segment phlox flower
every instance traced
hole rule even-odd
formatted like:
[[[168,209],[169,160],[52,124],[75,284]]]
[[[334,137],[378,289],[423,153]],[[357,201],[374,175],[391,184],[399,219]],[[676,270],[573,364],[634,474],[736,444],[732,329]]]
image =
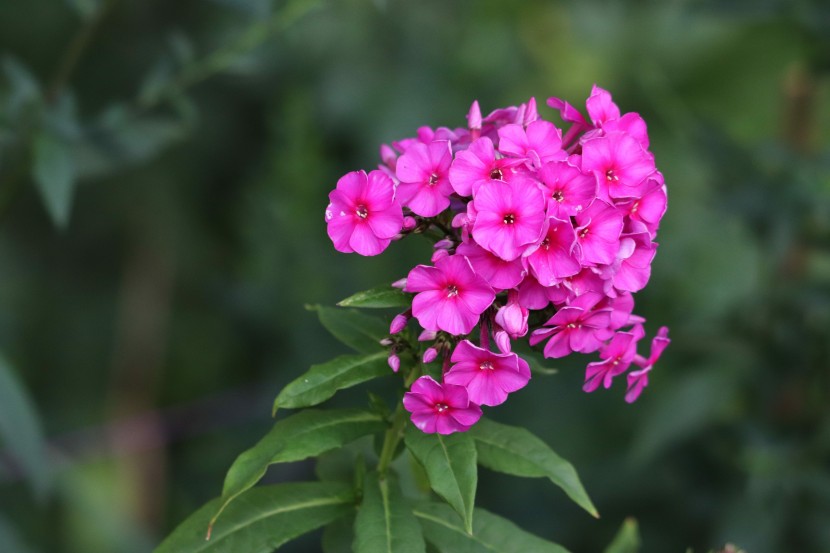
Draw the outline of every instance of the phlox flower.
[[[644,288],[651,276],[651,264],[656,252],[657,244],[652,242],[648,233],[645,232],[623,237],[620,242],[620,249],[617,255],[617,259],[612,266],[613,272],[611,279],[614,287],[620,291],[636,292]]]
[[[434,331],[442,330],[455,335],[469,334],[478,322],[480,315],[491,305],[495,298],[494,291],[483,277],[475,273],[469,261],[462,255],[453,255],[440,258],[435,263],[435,267],[419,265],[412,269],[407,278],[405,291],[416,293],[412,306],[412,313],[423,328]]]
[[[522,280],[526,272],[520,258],[508,262],[471,241],[460,243],[456,249],[456,253],[467,257],[476,273],[481,276],[496,290],[506,290],[517,286]]]
[[[577,226],[576,231],[576,237],[583,263],[591,265],[604,265],[613,263],[620,248],[620,237],[623,227],[623,216],[614,206],[597,199],[586,209],[578,213],[575,217]]]
[[[548,200],[549,213],[557,218],[562,219],[575,215],[589,205],[596,196],[597,184],[594,175],[590,173],[583,173],[579,167],[581,160],[580,156],[571,156],[571,160],[565,161],[551,162],[543,165],[537,173],[537,176],[545,187]]]
[[[583,388],[584,392],[593,392],[601,385],[607,389],[611,386],[613,378],[627,370],[636,355],[637,343],[643,336],[642,326],[636,326],[632,332],[616,332],[609,343],[600,349],[600,357],[602,361],[589,363],[586,370],[585,382]]]
[[[505,305],[499,308],[495,316],[495,322],[512,338],[517,338],[526,335],[528,331],[528,324],[529,310],[521,305],[518,298],[519,294],[517,290],[511,290],[508,295],[508,299]]]
[[[602,339],[597,338],[596,331],[605,331],[608,327],[610,320],[610,309],[594,309],[602,298],[600,294],[593,292],[589,292],[575,298],[570,304],[563,307],[545,323],[545,327],[553,327],[538,329],[531,334],[530,344],[535,345],[545,339],[549,339],[544,348],[544,356],[550,358],[558,358],[563,357],[573,352],[588,353],[595,351],[602,345]]]
[[[356,252],[361,255],[368,256],[377,255],[386,249],[394,236],[400,232],[404,222],[400,204],[396,201],[394,184],[390,177],[377,169],[367,174],[363,171],[357,171],[346,174],[338,180],[336,187],[329,195],[330,203],[326,209],[327,232],[337,250],[344,253]]]
[[[562,220],[552,217],[548,221],[547,230],[537,245],[526,251],[524,259],[539,282],[545,286],[552,286],[562,279],[577,274],[581,269],[581,264],[575,252],[576,234],[570,220]]]
[[[502,127],[498,132],[499,137],[498,150],[505,155],[526,161],[533,167],[537,169],[547,162],[566,159],[568,155],[562,149],[561,132],[552,123],[542,120],[535,120],[524,128],[520,125],[513,124]]]
[[[665,187],[662,181],[662,176],[659,172],[654,175],[660,178],[649,178],[647,181],[647,190],[641,198],[634,199],[629,203],[623,206],[629,218],[632,225],[638,223],[642,224],[648,231],[652,237],[656,234],[660,221],[665,213],[667,206],[667,196]],[[636,229],[632,228],[630,232],[636,232]]]
[[[599,197],[614,199],[640,197],[644,191],[645,179],[654,173],[655,169],[653,158],[636,139],[623,132],[614,132],[587,140],[582,145],[582,171],[594,174],[598,184]]]
[[[444,382],[465,387],[471,401],[480,405],[495,406],[505,402],[509,393],[522,389],[531,377],[529,366],[514,353],[500,354],[475,346],[469,340],[462,340],[456,347],[451,357],[452,366],[444,376]]]
[[[482,185],[495,180],[507,181],[513,174],[512,168],[523,162],[519,160],[501,157],[497,157],[492,141],[487,137],[482,137],[472,142],[468,149],[458,152],[449,170],[449,179],[454,190],[461,196],[470,196],[475,194]]]
[[[661,356],[663,352],[670,342],[668,335],[668,328],[664,326],[659,329],[657,334],[652,341],[650,354],[647,359],[637,355],[634,359],[634,363],[642,368],[639,370],[630,372],[627,376],[627,382],[628,388],[625,397],[626,402],[631,403],[635,401],[639,396],[644,388],[648,386],[648,376],[653,366]]]
[[[397,188],[397,193],[400,203],[409,207],[413,213],[426,217],[432,217],[440,213],[450,205],[449,196],[453,192],[448,175],[452,157],[450,142],[445,140],[437,140],[426,143],[414,143],[397,159],[396,174],[400,183]]]
[[[479,420],[482,414],[481,407],[470,401],[467,390],[463,387],[447,383],[440,384],[428,376],[422,376],[413,383],[409,392],[404,394],[403,405],[411,414],[411,419],[415,426],[425,433],[438,433],[444,435],[466,431]]]

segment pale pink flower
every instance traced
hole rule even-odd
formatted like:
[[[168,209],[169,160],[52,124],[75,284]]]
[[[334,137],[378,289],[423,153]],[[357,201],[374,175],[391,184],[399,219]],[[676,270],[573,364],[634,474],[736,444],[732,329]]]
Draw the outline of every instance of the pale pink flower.
[[[403,224],[402,206],[396,201],[394,184],[390,178],[378,169],[367,174],[363,171],[351,172],[340,178],[335,189],[329,195],[330,204],[326,208],[325,216],[327,223],[327,230],[336,250],[345,253],[355,252],[365,256],[377,255],[386,249],[393,238],[400,232]]]
[[[629,403],[633,402],[638,398],[642,391],[648,384],[648,376],[654,365],[661,356],[663,352],[670,342],[668,335],[668,328],[664,326],[659,329],[657,335],[652,339],[650,356],[646,359],[638,355],[634,359],[634,363],[641,367],[640,370],[630,372],[627,376],[627,380],[628,388],[624,399]]]
[[[534,180],[517,176],[508,182],[494,181],[481,187],[473,201],[476,214],[472,230],[473,237],[478,244],[506,261],[510,261],[520,257],[527,247],[538,240],[542,232],[546,217],[545,212],[545,198]]]
[[[440,213],[450,205],[449,196],[453,191],[449,181],[448,171],[453,158],[449,141],[435,140],[427,144],[417,143],[410,146],[397,160],[396,175],[400,182],[397,188],[397,193],[400,203],[409,207],[413,213],[426,217],[432,217]]]
[[[504,402],[509,394],[524,387],[530,379],[530,371],[526,364],[520,364],[518,356],[514,353],[498,354],[476,346],[467,340],[463,340],[456,346],[451,358],[453,365],[444,376],[444,382],[466,387],[471,402],[482,405],[495,406]]]
[[[422,376],[413,383],[409,392],[404,394],[403,402],[404,406],[411,414],[411,419],[415,426],[425,433],[438,433],[444,435],[466,431],[479,420],[482,414],[481,407],[470,401],[467,390],[463,387],[446,383],[443,386],[428,376]]]

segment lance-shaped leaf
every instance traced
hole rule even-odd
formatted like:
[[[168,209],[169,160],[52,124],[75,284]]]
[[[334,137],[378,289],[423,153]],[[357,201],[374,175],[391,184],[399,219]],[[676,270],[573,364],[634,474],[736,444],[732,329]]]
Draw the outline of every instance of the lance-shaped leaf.
[[[387,363],[388,352],[380,351],[372,354],[344,355],[322,364],[314,365],[305,373],[287,385],[280,393],[275,400],[273,408],[274,413],[280,408],[299,408],[317,405],[330,398],[339,390],[351,387],[384,375],[393,374]]]
[[[412,295],[406,293],[399,289],[386,285],[357,293],[337,303],[338,306],[345,307],[374,308],[411,307]]]
[[[325,411],[317,410],[307,410],[276,423],[270,432],[254,446],[240,455],[234,462],[226,476],[221,500],[213,514],[216,521],[229,504],[258,482],[266,472],[268,465],[302,460],[342,446],[362,436],[382,431],[387,426],[379,415],[355,409]]]
[[[469,432],[475,440],[479,464],[495,471],[522,477],[547,477],[555,484],[564,490],[571,499],[595,517],[599,517],[597,511],[584,489],[573,466],[557,454],[543,441],[524,428],[505,425],[482,418]]]
[[[638,553],[640,546],[640,539],[637,521],[632,518],[628,518],[624,522],[617,534],[609,546],[605,549],[604,553]]]
[[[206,534],[212,516],[216,511],[223,499],[218,498],[206,504],[177,527],[169,537],[156,549],[154,553],[269,553],[291,540],[353,512],[355,498],[351,486],[343,483],[327,482],[294,483],[265,486],[248,491],[226,509],[225,516],[212,529],[208,540]]]
[[[410,507],[404,498],[396,480],[390,473],[384,478],[379,478],[377,472],[370,472],[366,477],[364,489],[363,501],[355,521],[355,540],[353,546],[354,553],[425,553],[426,548],[421,528]]]
[[[405,436],[405,443],[409,450],[425,469],[432,489],[439,495],[444,498],[463,519],[465,531],[472,533],[474,503],[477,483],[476,449],[474,441],[467,433],[457,433],[449,435],[426,434],[417,429],[414,425],[408,424]]]
[[[511,522],[480,508],[475,508],[475,520],[472,534],[467,533],[461,519],[448,506],[436,503],[426,503],[415,508],[413,512],[420,520],[426,540],[441,553],[569,553],[566,549],[559,545],[545,540],[523,530]]]
[[[34,141],[33,166],[32,170],[34,179],[46,209],[55,225],[61,228],[65,227],[68,223],[76,180],[75,161],[67,143],[53,134],[46,132],[41,132],[36,137]]]
[[[353,309],[334,308],[321,306],[312,306],[308,308],[317,312],[320,321],[326,329],[340,341],[357,351],[363,353],[374,353],[383,348],[378,342],[389,335],[389,324],[378,318]]]

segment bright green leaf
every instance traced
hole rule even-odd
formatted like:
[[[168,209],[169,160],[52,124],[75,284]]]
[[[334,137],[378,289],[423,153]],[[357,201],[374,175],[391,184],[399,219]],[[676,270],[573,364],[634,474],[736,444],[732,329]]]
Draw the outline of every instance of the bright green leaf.
[[[351,486],[333,482],[292,483],[261,487],[248,491],[226,509],[224,517],[213,526],[209,541],[206,536],[212,515],[216,512],[222,500],[218,498],[208,503],[178,526],[168,538],[156,549],[154,553],[269,553],[292,539],[318,528],[352,512],[355,499]]]
[[[632,518],[628,518],[624,522],[611,544],[604,550],[604,553],[638,553],[640,546],[640,539],[636,520]]]
[[[317,312],[320,321],[327,330],[340,341],[357,351],[363,353],[373,353],[381,349],[380,340],[389,335],[389,324],[378,318],[353,309],[334,308],[319,306],[314,306],[310,308]]]
[[[380,480],[376,471],[366,475],[363,500],[355,522],[355,539],[353,547],[354,553],[425,553],[425,543],[420,526],[403,496],[396,479],[390,474]]]
[[[584,489],[573,466],[558,455],[541,440],[525,429],[506,425],[482,418],[470,431],[476,442],[479,464],[496,471],[520,477],[547,477],[555,484],[563,489],[570,498],[594,516],[598,517],[597,511]]]
[[[337,303],[337,305],[343,307],[378,308],[407,307],[411,306],[412,296],[398,289],[387,285],[378,287],[355,294]]]
[[[472,535],[467,533],[461,519],[446,505],[435,503],[426,503],[415,508],[414,513],[421,523],[425,538],[442,553],[568,553],[566,549],[557,544],[542,539],[523,530],[511,522],[480,508],[476,508]]]
[[[344,445],[362,436],[383,430],[386,424],[378,415],[356,409],[327,410],[307,410],[276,423],[270,432],[254,446],[237,457],[227,474],[224,482],[221,506],[214,512],[216,520],[230,503],[258,482],[271,464],[298,461],[321,454]]]
[[[34,139],[33,166],[33,173],[34,179],[48,213],[56,226],[62,228],[68,223],[75,183],[75,164],[68,144],[53,134],[41,131]]]
[[[0,356],[0,442],[9,452],[17,467],[27,475],[36,494],[42,497],[48,490],[50,482],[50,473],[48,467],[46,446],[36,410],[24,388],[5,359]]]
[[[476,447],[473,439],[467,433],[459,433],[448,435],[426,434],[417,429],[414,425],[408,423],[405,438],[406,445],[415,458],[419,461],[426,471],[432,489],[447,501],[463,519],[465,528],[468,533],[472,532],[473,524],[473,512],[477,482]]]
[[[392,374],[387,364],[387,352],[382,350],[374,354],[344,355],[322,364],[313,366],[305,373],[287,385],[280,393],[275,400],[273,408],[274,413],[280,408],[297,408],[317,405],[330,398],[339,390],[351,387],[384,375]]]

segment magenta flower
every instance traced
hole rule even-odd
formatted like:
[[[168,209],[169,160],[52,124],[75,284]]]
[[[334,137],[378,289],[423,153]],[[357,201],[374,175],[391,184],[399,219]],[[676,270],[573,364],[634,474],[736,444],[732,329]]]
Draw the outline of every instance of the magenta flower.
[[[498,354],[476,346],[467,340],[463,340],[456,346],[451,358],[453,365],[444,376],[444,382],[466,387],[471,402],[482,405],[495,406],[504,402],[509,394],[524,387],[530,379],[530,371],[526,364],[520,364],[516,353]]]
[[[620,240],[620,249],[613,267],[615,270],[611,278],[615,289],[622,291],[635,292],[644,288],[650,278],[651,270],[651,264],[656,253],[657,244],[652,242],[648,233],[645,232],[624,237]]]
[[[529,310],[519,303],[519,293],[515,290],[511,290],[508,294],[508,299],[505,305],[499,308],[495,316],[495,322],[513,339],[526,335],[528,331],[528,326]]]
[[[597,185],[595,177],[591,173],[586,174],[570,161],[548,162],[538,171],[537,176],[545,186],[550,214],[560,219],[565,219],[576,214],[588,206],[596,196]],[[580,156],[571,156],[573,161],[577,164],[581,163]]]
[[[667,197],[665,187],[662,181],[662,176],[657,173],[655,174],[661,178],[649,178],[647,182],[648,191],[640,198],[633,200],[627,207],[627,212],[631,221],[642,223],[653,237],[659,227],[659,223],[666,211],[667,203]]]
[[[507,290],[516,286],[524,279],[525,271],[520,258],[507,262],[471,241],[462,243],[456,248],[456,253],[467,257],[476,273],[481,276],[496,290]]]
[[[419,143],[412,144],[397,160],[396,173],[399,182],[397,193],[399,201],[410,208],[415,214],[430,218],[437,215],[449,206],[449,196],[453,191],[449,181],[448,171],[453,158],[449,140],[436,140],[427,144]]]
[[[509,182],[495,182],[482,186],[473,201],[476,214],[472,230],[473,237],[478,244],[506,261],[511,261],[521,256],[527,246],[537,241],[542,233],[546,217],[545,212],[545,199],[535,180],[524,177],[517,176]]]
[[[653,158],[636,139],[622,132],[615,132],[587,140],[582,144],[582,171],[595,174],[599,189],[600,197],[613,199],[622,198],[640,197],[644,191],[645,179],[654,173],[655,169]]]
[[[492,141],[486,137],[482,137],[472,143],[467,150],[459,151],[449,170],[449,179],[454,190],[461,196],[470,196],[476,194],[481,185],[497,180],[504,181],[509,179],[512,174],[512,168],[523,161],[509,158],[497,158]]]
[[[533,167],[537,169],[547,162],[566,159],[567,155],[562,148],[561,132],[552,123],[542,120],[535,120],[525,128],[521,125],[511,124],[500,128],[498,132],[499,137],[498,150],[505,155],[527,161]]]
[[[610,319],[610,309],[593,309],[602,298],[600,294],[593,292],[588,292],[574,299],[570,304],[563,307],[549,320],[545,324],[546,328],[538,329],[531,334],[530,344],[534,345],[549,338],[544,350],[545,357],[554,358],[564,357],[572,352],[588,353],[598,350],[602,344],[602,340],[597,337],[596,333],[605,331],[609,325]]]
[[[627,376],[627,380],[628,388],[625,397],[626,402],[632,403],[638,398],[642,391],[648,384],[648,376],[654,364],[658,361],[666,347],[670,344],[667,327],[661,327],[652,341],[650,355],[646,360],[637,354],[634,359],[634,363],[641,367],[641,370],[630,372]]]
[[[403,218],[401,206],[395,199],[395,190],[393,181],[381,171],[375,170],[367,175],[363,170],[349,173],[339,179],[335,189],[329,195],[330,203],[326,209],[327,232],[337,250],[344,253],[356,252],[361,255],[368,256],[377,255],[386,249],[394,236],[400,232],[403,225]]]
[[[607,390],[611,386],[613,378],[627,370],[636,355],[637,343],[643,336],[642,326],[636,326],[632,332],[619,332],[615,333],[610,343],[600,349],[600,357],[602,361],[589,363],[586,370],[585,382],[583,388],[584,392],[593,392],[602,384]]]
[[[596,265],[605,265],[613,263],[620,248],[620,237],[623,227],[623,216],[615,207],[597,199],[586,209],[578,213],[575,217],[577,226],[576,231],[576,239],[580,248],[583,264]]]
[[[469,334],[478,322],[479,316],[491,305],[495,298],[494,291],[483,278],[475,273],[469,261],[463,255],[453,255],[438,259],[433,267],[418,265],[408,275],[405,291],[417,293],[412,302],[412,312],[423,328],[433,331],[442,330],[455,335]]]
[[[591,94],[586,101],[586,107],[589,115],[595,126],[601,126],[606,122],[612,120],[616,120],[620,118],[620,111],[617,105],[613,101],[610,93],[594,84],[592,88]]]
[[[525,254],[525,260],[541,285],[552,286],[565,278],[577,274],[581,269],[581,265],[575,251],[576,237],[574,229],[569,220],[560,220],[552,216],[548,221],[547,230],[539,244]]]
[[[446,383],[443,386],[428,376],[421,376],[412,385],[409,392],[404,394],[403,402],[404,406],[411,414],[411,419],[415,426],[425,433],[438,433],[444,435],[466,431],[479,420],[482,414],[481,407],[470,401],[467,391],[464,387]]]

